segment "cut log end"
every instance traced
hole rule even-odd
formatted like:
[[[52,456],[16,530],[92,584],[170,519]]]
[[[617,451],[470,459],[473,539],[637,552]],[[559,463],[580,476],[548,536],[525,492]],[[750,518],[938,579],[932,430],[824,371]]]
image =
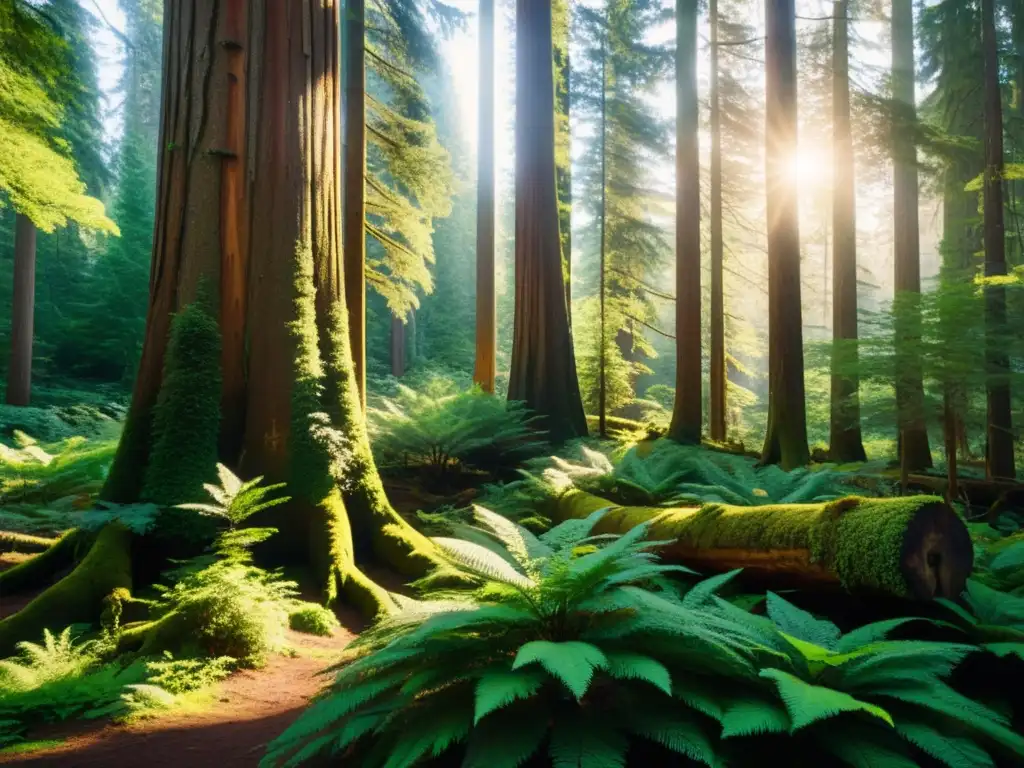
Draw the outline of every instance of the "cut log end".
[[[936,503],[922,506],[916,512],[906,527],[900,554],[900,567],[912,596],[919,599],[947,598],[955,599],[963,592],[973,567],[973,546],[968,532],[962,521],[951,508],[944,504]]]

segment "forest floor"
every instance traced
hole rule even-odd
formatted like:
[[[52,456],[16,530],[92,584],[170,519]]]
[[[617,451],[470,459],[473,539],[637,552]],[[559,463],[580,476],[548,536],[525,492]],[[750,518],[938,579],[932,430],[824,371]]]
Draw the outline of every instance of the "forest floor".
[[[322,688],[328,678],[320,674],[355,636],[358,623],[355,618],[329,637],[318,637],[289,631],[287,641],[297,652],[294,656],[272,655],[262,669],[238,671],[213,689],[213,704],[206,709],[166,715],[125,724],[96,721],[75,721],[37,729],[28,736],[32,742],[54,742],[45,748],[21,754],[0,755],[0,765],[21,765],[39,768],[178,768],[182,767],[255,768],[263,755],[267,744],[281,733],[308,705],[309,699]]]

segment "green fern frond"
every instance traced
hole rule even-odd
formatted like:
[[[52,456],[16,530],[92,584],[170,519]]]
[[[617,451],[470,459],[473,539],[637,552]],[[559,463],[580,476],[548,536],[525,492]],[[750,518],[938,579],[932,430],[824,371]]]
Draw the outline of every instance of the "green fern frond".
[[[670,696],[673,692],[672,679],[670,672],[663,664],[654,659],[640,654],[623,652],[607,652],[605,656],[607,665],[606,669],[610,676],[620,679],[631,679],[646,682]]]
[[[517,700],[530,698],[540,689],[546,679],[544,674],[526,670],[506,672],[501,671],[484,674],[477,682],[474,715],[474,724],[478,724],[485,716]]]
[[[534,585],[533,581],[518,571],[505,559],[488,548],[466,541],[443,537],[436,537],[431,540],[453,564],[475,576],[507,583],[527,590]]]
[[[720,757],[711,740],[698,724],[684,714],[664,710],[656,712],[644,711],[641,717],[629,717],[626,726],[631,733],[654,742],[675,753],[713,768],[721,764]]]
[[[994,768],[994,763],[991,757],[985,750],[969,739],[940,731],[933,724],[901,720],[896,722],[896,730],[905,739],[932,757],[938,760],[950,768]]]
[[[516,670],[533,663],[538,663],[553,677],[561,681],[578,700],[584,696],[592,680],[596,669],[607,669],[608,661],[603,652],[597,647],[589,643],[572,641],[560,643],[545,641],[534,641],[525,644],[519,648],[511,669]]]
[[[746,698],[735,703],[725,710],[722,720],[722,738],[726,738],[785,733],[792,729],[792,724],[786,709],[776,703],[753,698]]]
[[[770,590],[767,594],[767,610],[769,618],[786,634],[833,651],[840,638],[840,629],[827,620],[817,619],[809,613],[788,602]]]
[[[629,742],[623,734],[610,725],[591,721],[580,713],[576,712],[556,722],[550,735],[549,750],[553,768],[625,768]]]
[[[880,707],[857,699],[845,693],[821,686],[811,685],[788,673],[775,669],[765,669],[760,672],[760,676],[771,680],[776,684],[779,694],[785,705],[791,721],[791,733],[821,720],[827,719],[844,712],[864,712],[893,726],[893,721],[889,713]]]

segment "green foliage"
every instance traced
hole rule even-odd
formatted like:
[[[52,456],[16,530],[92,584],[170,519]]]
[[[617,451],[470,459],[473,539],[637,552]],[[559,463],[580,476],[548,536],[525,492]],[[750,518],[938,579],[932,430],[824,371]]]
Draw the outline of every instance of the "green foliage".
[[[215,503],[211,504],[198,503],[177,505],[179,509],[195,511],[227,522],[228,530],[219,534],[213,544],[213,551],[223,558],[246,562],[250,559],[249,551],[252,546],[267,539],[277,531],[273,528],[237,528],[240,524],[253,515],[264,510],[290,501],[290,497],[279,496],[267,499],[268,494],[284,488],[286,484],[262,485],[263,476],[243,482],[226,467],[218,462],[216,466],[221,485],[206,484],[202,486]]]
[[[535,453],[544,445],[539,432],[532,427],[533,419],[522,403],[505,401],[474,389],[457,393],[447,382],[437,380],[420,392],[401,385],[395,399],[381,398],[379,407],[368,409],[369,425],[375,457],[381,469],[423,467],[438,475],[472,469],[495,469],[514,464],[520,459]]]
[[[217,320],[200,300],[183,308],[173,319],[166,358],[163,382],[153,416],[153,442],[146,470],[143,499],[167,506],[197,500],[217,460],[217,444],[220,421],[221,379],[220,368],[221,339]]]
[[[962,604],[944,599],[940,601],[950,613],[951,621],[957,626],[974,642],[998,656],[1015,655],[1024,661],[1024,597],[999,591],[974,579],[968,579],[966,590],[963,595]]]
[[[330,637],[339,624],[334,612],[318,604],[305,604],[294,610],[289,614],[289,627],[296,631],[319,636]]]
[[[236,659],[226,656],[211,658],[190,658],[174,659],[169,653],[165,653],[162,661],[146,661],[147,684],[157,686],[173,695],[188,693],[209,687],[229,676],[236,669]]]
[[[12,449],[0,443],[0,503],[4,506],[18,504],[48,504],[72,497],[91,497],[98,492],[105,478],[117,446],[116,441],[92,442],[77,436],[53,445],[41,446],[29,439],[22,439],[22,447]]]

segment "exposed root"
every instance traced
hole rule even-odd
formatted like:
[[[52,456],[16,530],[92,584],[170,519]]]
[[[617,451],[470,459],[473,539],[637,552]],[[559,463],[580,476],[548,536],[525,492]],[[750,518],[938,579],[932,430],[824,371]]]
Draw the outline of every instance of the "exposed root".
[[[23,609],[0,622],[0,656],[10,655],[17,643],[26,640],[38,640],[44,629],[56,631],[74,623],[93,623],[103,610],[105,598],[117,588],[131,589],[131,533],[116,523],[102,528],[88,553],[73,571],[58,582],[44,591]],[[23,566],[28,566],[40,559],[49,557],[58,548],[73,549],[73,545],[64,543],[70,534],[55,545]],[[22,568],[20,566],[7,572],[5,576]],[[68,562],[72,560],[73,552],[68,552]],[[0,586],[7,588],[6,582]]]
[[[54,545],[59,539],[48,538],[13,532],[0,531],[0,552],[16,552],[37,553],[45,551]]]
[[[0,594],[16,593],[46,585],[53,576],[71,566],[79,554],[89,542],[88,533],[76,529],[65,534],[52,545],[36,556],[0,573]]]

